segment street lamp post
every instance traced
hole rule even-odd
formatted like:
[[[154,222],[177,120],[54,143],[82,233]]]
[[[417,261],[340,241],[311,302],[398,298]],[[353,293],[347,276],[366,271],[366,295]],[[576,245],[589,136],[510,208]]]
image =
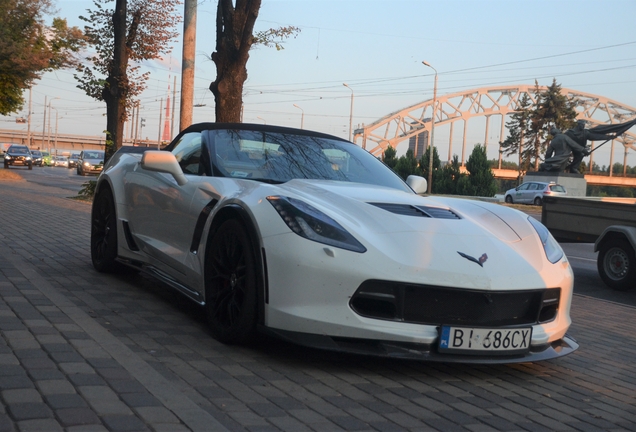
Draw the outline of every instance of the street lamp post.
[[[350,89],[351,91],[351,99],[350,108],[349,129],[349,141],[353,140],[352,139],[352,118],[354,102],[354,93],[350,86],[345,83],[342,85]]]
[[[301,110],[301,124],[300,128],[303,129],[304,127],[304,111],[301,107],[296,104],[293,104],[293,106]]]
[[[48,132],[47,145],[50,151],[51,131],[51,109],[52,109],[51,105],[52,101],[56,99],[60,99],[60,97],[53,97],[48,103]],[[55,153],[57,151],[56,147],[55,149]]]
[[[262,120],[265,125],[267,124],[265,119],[259,116],[257,116],[257,120],[258,119]]]
[[[429,67],[434,70],[435,74],[434,86],[433,107],[432,119],[431,124],[431,134],[429,148],[429,163],[427,193],[430,194],[432,193],[432,181],[433,159],[434,137],[435,118],[436,112],[436,103],[437,87],[438,75],[437,70],[426,61],[421,61],[425,66]]]

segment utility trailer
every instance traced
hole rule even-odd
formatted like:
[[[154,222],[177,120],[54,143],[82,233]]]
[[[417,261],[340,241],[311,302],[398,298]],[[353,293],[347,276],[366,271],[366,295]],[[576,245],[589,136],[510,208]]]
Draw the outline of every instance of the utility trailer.
[[[616,198],[581,198],[546,196],[543,201],[542,208],[542,222],[557,240],[563,242],[577,242],[594,243],[594,252],[598,251],[597,267],[602,280],[610,287],[617,290],[624,291],[636,287],[636,199]]]

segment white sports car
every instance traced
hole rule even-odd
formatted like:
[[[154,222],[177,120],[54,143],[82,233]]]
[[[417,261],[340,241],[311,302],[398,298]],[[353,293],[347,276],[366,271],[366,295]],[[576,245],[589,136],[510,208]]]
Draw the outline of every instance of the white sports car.
[[[91,253],[95,269],[106,272],[132,267],[147,272],[204,306],[214,337],[225,343],[245,343],[259,330],[307,346],[372,355],[466,363],[502,363],[544,360],[567,355],[579,347],[566,333],[571,323],[569,314],[573,289],[573,274],[565,254],[543,225],[522,212],[499,205],[473,200],[419,196],[426,190],[426,180],[412,175],[406,183],[374,156],[352,143],[333,136],[302,130],[264,125],[207,123],[190,126],[163,151],[124,146],[109,160],[98,179],[92,212]]]

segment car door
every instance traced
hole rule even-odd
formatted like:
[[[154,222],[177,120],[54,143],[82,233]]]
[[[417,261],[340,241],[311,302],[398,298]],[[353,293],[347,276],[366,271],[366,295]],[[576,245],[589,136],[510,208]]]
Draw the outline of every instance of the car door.
[[[524,183],[517,188],[514,195],[514,202],[517,203],[523,203],[527,201],[525,201],[527,192],[530,185],[530,183]]]
[[[542,185],[538,183],[531,183],[528,189],[528,191],[525,197],[525,201],[524,202],[532,204],[533,203],[536,196],[540,193],[540,189],[542,189]]]
[[[196,194],[200,180],[199,172],[202,143],[202,133],[192,132],[182,136],[172,151],[189,181],[181,187],[170,174],[144,170],[140,165],[133,171],[126,174],[126,199],[129,228],[139,248],[159,263],[161,268],[178,280],[183,281],[187,279],[187,267],[185,263],[190,247],[198,215],[191,208],[192,198]]]

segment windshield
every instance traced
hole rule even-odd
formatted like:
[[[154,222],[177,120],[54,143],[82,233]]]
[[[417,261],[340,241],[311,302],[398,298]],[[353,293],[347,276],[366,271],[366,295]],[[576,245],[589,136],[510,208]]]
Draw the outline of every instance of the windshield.
[[[9,152],[13,154],[28,154],[29,152],[28,148],[26,147],[17,147],[13,146],[9,148],[8,152]]]
[[[280,183],[295,179],[316,179],[363,183],[384,186],[407,191],[412,191],[401,179],[374,156],[353,143],[328,138],[277,132],[234,130],[219,130],[212,132],[214,137],[213,149],[211,158],[217,175],[238,178],[245,178],[276,183]]]
[[[84,152],[84,159],[100,159],[104,157],[104,153],[99,151],[87,151],[89,152]]]

